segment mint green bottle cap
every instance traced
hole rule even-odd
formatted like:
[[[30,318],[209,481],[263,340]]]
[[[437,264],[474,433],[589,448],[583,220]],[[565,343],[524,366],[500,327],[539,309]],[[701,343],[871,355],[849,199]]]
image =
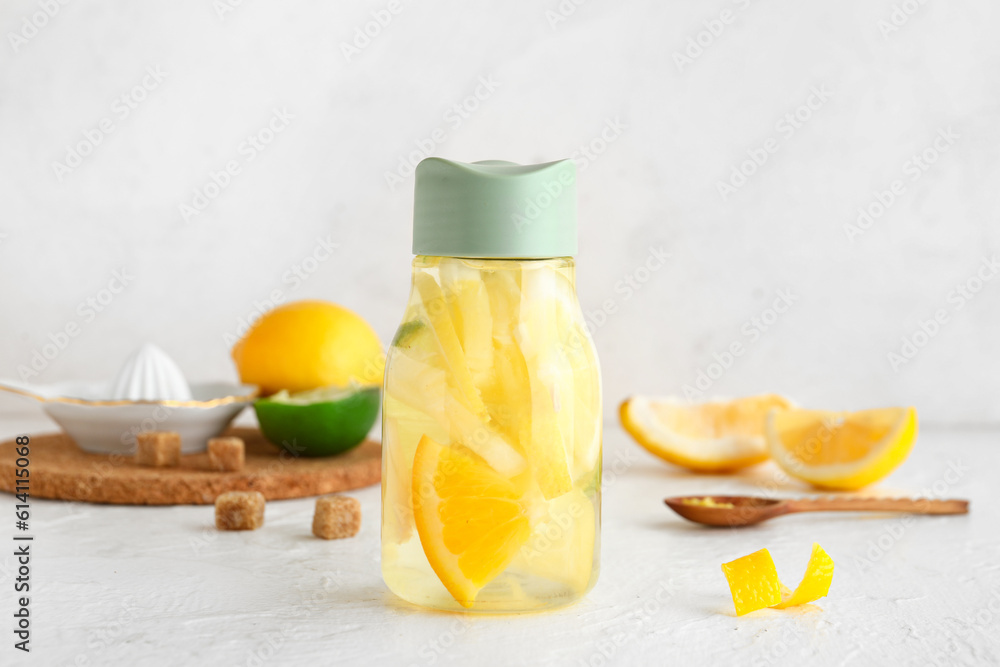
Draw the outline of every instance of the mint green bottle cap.
[[[416,169],[413,235],[413,253],[419,255],[483,258],[543,258],[571,256],[577,252],[576,203],[576,163],[568,159],[538,165],[523,165],[495,160],[465,163],[432,157],[420,162]]]

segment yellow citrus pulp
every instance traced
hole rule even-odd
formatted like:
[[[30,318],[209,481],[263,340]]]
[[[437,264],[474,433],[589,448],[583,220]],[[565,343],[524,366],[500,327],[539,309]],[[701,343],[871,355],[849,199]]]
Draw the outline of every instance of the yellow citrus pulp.
[[[792,403],[785,397],[770,394],[725,401],[721,400],[691,404],[682,399],[636,396],[628,399],[620,406],[620,418],[623,426],[639,444],[655,455],[673,464],[699,472],[722,472],[735,470],[762,462],[769,457],[764,435],[765,419],[769,411],[773,410],[779,413],[791,407]]]
[[[731,509],[735,507],[734,503],[717,501],[711,497],[704,497],[702,498],[685,498],[682,502],[686,505],[717,508]]]
[[[557,260],[533,262],[418,257],[410,305],[388,355],[383,416],[383,572],[391,588],[411,601],[450,608],[418,573],[428,567],[459,606],[496,610],[548,607],[585,592],[594,580],[601,437],[600,381],[596,358],[573,291],[572,270]],[[412,553],[415,531],[421,556]]]
[[[883,408],[850,413],[797,409],[770,413],[766,421],[766,438],[772,458],[788,474],[824,489],[855,490],[885,477],[905,459],[911,450],[917,434],[917,416],[914,408]]]

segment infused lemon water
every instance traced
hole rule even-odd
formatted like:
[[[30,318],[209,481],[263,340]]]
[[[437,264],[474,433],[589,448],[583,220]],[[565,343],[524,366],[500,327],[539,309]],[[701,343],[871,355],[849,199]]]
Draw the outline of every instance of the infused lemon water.
[[[440,609],[495,612],[530,611],[566,605],[582,597],[597,581],[600,532],[601,392],[598,361],[576,297],[574,260],[567,256],[518,258],[518,248],[502,248],[487,258],[419,254],[413,262],[411,292],[403,319],[387,355],[383,405],[382,574],[391,591],[412,603]],[[418,232],[422,169],[426,188],[437,186],[436,176],[459,173],[438,190],[437,197],[448,196],[463,180],[508,179],[486,187],[500,190],[502,202],[532,190],[516,179],[540,183],[538,172],[553,179],[573,168],[570,162],[530,167],[488,162],[484,167],[442,161],[429,176],[424,161],[418,169],[414,250],[439,247]],[[460,218],[470,224],[482,224],[480,207],[473,202]],[[535,255],[575,250],[575,225],[572,245],[555,243]],[[486,223],[512,225],[503,215]],[[520,191],[511,195],[512,180]]]

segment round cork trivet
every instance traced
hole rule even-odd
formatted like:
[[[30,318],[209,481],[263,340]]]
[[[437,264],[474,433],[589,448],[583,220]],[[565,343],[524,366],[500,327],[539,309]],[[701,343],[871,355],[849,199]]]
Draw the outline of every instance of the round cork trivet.
[[[223,435],[241,437],[246,445],[245,467],[239,472],[220,472],[209,470],[208,453],[183,455],[177,468],[155,468],[136,465],[133,455],[104,455],[84,452],[64,433],[30,435],[29,492],[32,497],[48,498],[111,504],[148,505],[212,504],[218,495],[227,491],[259,491],[269,500],[314,496],[368,486],[379,482],[381,471],[381,444],[368,440],[349,452],[334,457],[316,458],[296,457],[265,440],[258,429],[232,428]],[[0,443],[0,490],[13,493],[15,489],[16,443],[11,440]]]

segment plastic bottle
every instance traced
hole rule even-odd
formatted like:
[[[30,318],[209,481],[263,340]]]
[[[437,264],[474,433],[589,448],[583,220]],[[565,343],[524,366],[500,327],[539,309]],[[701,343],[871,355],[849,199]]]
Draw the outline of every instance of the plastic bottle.
[[[467,164],[430,157],[417,167],[411,292],[403,320],[387,354],[383,405],[382,572],[389,589],[412,603],[439,609],[496,612],[530,611],[566,605],[580,599],[596,582],[600,554],[601,390],[599,364],[575,292],[576,212],[575,167],[570,159],[533,166],[494,161]]]

